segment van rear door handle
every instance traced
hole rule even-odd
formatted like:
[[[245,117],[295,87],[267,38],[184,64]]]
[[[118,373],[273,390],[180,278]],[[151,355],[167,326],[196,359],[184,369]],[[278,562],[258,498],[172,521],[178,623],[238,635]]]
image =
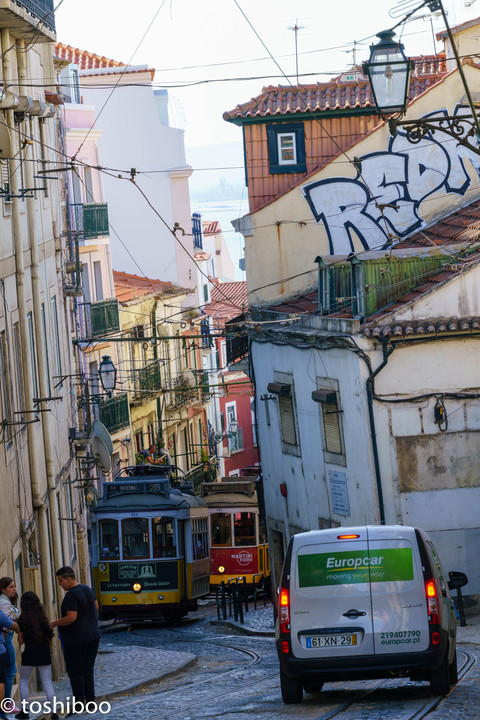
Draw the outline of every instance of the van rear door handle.
[[[355,609],[350,609],[349,611],[343,614],[343,616],[353,619],[355,619],[361,616],[365,616],[366,612],[362,611],[359,611]]]

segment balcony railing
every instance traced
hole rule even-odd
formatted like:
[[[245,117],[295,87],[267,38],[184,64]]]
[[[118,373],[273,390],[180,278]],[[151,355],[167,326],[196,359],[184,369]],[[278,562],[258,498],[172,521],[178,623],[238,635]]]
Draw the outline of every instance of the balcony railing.
[[[53,0],[15,0],[17,5],[24,8],[38,20],[39,20],[53,31],[55,31],[54,2]],[[39,23],[35,23],[36,26]]]
[[[114,397],[99,404],[99,414],[100,420],[105,426],[110,433],[114,433],[123,428],[128,427],[130,423],[129,418],[129,403],[127,394],[125,393]]]
[[[159,360],[158,359],[136,372],[136,377],[135,386],[136,384],[135,400],[145,399],[149,396],[162,391],[161,382],[161,369]]]
[[[182,374],[180,374],[174,378],[169,384],[170,396],[169,405],[176,408],[180,408],[195,401],[198,397],[198,392],[196,388],[190,384],[189,379]]]
[[[105,300],[92,303],[85,303],[78,305],[82,310],[80,317],[80,333],[82,337],[101,337],[109,333],[118,332],[120,328],[118,302],[117,298],[110,298]]]
[[[107,203],[99,203],[81,204],[75,203],[70,205],[70,211],[71,229],[88,239],[109,235],[108,208]]]
[[[213,457],[207,462],[196,465],[186,473],[182,480],[192,482],[193,486],[193,490],[196,495],[200,495],[201,485],[205,482],[213,482],[216,480],[217,466],[217,457]]]
[[[205,403],[209,401],[211,397],[210,393],[209,382],[209,376],[208,372],[203,372],[196,377],[200,386],[200,395],[202,403]]]

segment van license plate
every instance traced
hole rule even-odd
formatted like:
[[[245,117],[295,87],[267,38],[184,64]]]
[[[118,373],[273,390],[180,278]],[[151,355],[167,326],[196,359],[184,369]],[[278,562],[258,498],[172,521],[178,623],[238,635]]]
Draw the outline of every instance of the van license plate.
[[[325,635],[306,637],[306,648],[332,647],[338,647],[357,646],[357,634],[353,633],[343,633],[345,634]]]

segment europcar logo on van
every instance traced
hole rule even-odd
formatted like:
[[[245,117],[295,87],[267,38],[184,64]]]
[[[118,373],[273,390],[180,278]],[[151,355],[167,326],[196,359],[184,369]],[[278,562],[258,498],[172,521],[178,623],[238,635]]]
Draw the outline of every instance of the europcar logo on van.
[[[309,587],[348,584],[367,582],[409,581],[413,579],[413,557],[411,548],[386,549],[343,552],[300,554],[298,558],[299,587]]]

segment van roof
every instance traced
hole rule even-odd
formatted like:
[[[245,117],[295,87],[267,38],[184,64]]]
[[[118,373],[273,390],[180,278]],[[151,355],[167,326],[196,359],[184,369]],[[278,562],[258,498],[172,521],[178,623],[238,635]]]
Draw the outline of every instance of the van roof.
[[[310,543],[313,541],[325,542],[334,541],[342,537],[340,536],[359,535],[361,539],[377,539],[401,537],[408,538],[415,534],[416,528],[408,526],[398,525],[363,525],[365,526],[341,527],[318,530],[314,530],[294,535],[293,538],[295,545],[303,544],[306,542]]]

